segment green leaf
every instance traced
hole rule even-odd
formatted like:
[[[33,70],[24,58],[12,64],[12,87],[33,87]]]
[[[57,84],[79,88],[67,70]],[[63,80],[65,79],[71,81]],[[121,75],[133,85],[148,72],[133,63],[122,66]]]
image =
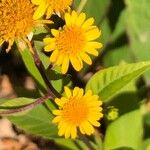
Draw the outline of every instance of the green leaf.
[[[117,22],[114,30],[112,34],[111,33],[111,37],[112,41],[114,41],[126,31],[126,24],[127,14],[126,10],[123,10],[121,13]]]
[[[57,137],[57,129],[55,125],[51,123],[53,116],[49,111],[44,105],[39,105],[32,109],[32,110],[27,112],[27,111],[19,113],[16,113],[15,116],[8,116],[8,119],[18,127],[24,130],[28,133],[29,133],[41,136],[47,138],[53,138]],[[21,97],[19,98],[18,98],[7,100],[2,104],[1,103],[1,107],[9,107],[11,108],[28,104],[34,102],[32,101],[36,101],[34,99],[24,98],[25,97]]]
[[[141,150],[141,146],[143,130],[142,125],[142,118],[139,110],[135,110],[133,111],[132,111],[123,115],[115,121],[111,123],[108,127],[106,131],[106,135],[104,141],[104,150],[110,150],[119,148],[124,147],[129,147],[136,150]]]
[[[91,89],[95,94],[99,95],[102,100],[105,101],[109,100],[109,99],[117,93],[126,85],[131,81],[139,76],[148,69],[150,68],[150,63],[149,61],[147,62],[143,62],[131,64],[125,64],[118,66],[112,67],[102,70],[101,70],[94,75],[89,81],[86,86],[86,90],[87,90]]]
[[[126,45],[118,48],[116,48],[112,49],[106,53],[105,57],[104,58],[104,63],[106,67],[111,66],[117,65],[123,62],[125,62],[132,63],[133,61],[133,59],[131,51],[129,46]]]
[[[122,148],[117,148],[111,150],[135,150],[135,149],[128,147],[120,147]]]
[[[93,0],[95,1],[91,0],[87,0],[87,2],[83,10],[83,12],[84,12],[86,13],[88,17],[94,17],[95,20],[97,25],[99,24],[104,14],[107,12],[108,6],[109,5],[111,1],[109,0],[101,0],[103,1],[99,0]]]
[[[7,107],[14,108],[20,106],[29,104],[33,102],[34,100],[34,99],[22,97],[18,97],[20,98],[8,99],[3,100],[3,101],[4,102],[0,103],[0,109],[4,108],[2,107]]]
[[[111,33],[111,29],[110,28],[108,19],[107,18],[105,19],[104,20],[99,26],[100,30],[101,30],[102,34],[100,37],[99,41],[103,44],[104,48],[106,45],[107,43],[108,45],[108,43],[111,39],[111,35],[110,37]]]
[[[150,138],[147,139],[143,141],[143,145],[142,150],[150,150]]]
[[[61,146],[61,150],[80,150],[80,148],[76,145],[74,141],[70,139],[58,138],[60,139],[56,138],[58,139],[55,139],[55,142],[59,145]]]
[[[39,105],[31,111],[23,115],[17,116],[9,116],[8,119],[18,127],[24,130],[28,133],[29,133],[40,136],[44,137],[49,139],[57,137],[57,129],[55,125],[51,123],[53,116],[47,109],[44,105]]]
[[[128,34],[130,41],[130,45],[133,52],[137,61],[143,61],[150,60],[150,51],[149,53],[150,47],[150,41],[149,43],[150,35],[150,10],[149,12],[150,1],[148,0],[125,0],[127,7],[127,12],[126,25]],[[145,74],[147,76],[145,76],[149,84],[150,82],[150,71]]]
[[[149,112],[145,114],[143,119],[144,123],[144,124],[145,136],[144,134],[145,138],[149,138],[150,132],[150,112]],[[147,109],[146,107],[145,109]]]
[[[103,148],[103,142],[101,136],[99,132],[95,132],[95,133],[94,137],[97,149],[102,150]]]

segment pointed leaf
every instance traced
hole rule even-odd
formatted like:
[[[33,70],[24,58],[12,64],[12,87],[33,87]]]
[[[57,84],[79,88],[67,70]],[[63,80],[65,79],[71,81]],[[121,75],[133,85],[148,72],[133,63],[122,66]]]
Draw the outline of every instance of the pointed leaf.
[[[118,66],[112,67],[102,70],[101,70],[94,75],[89,81],[86,86],[86,90],[92,89],[91,90],[96,94],[98,94],[103,101],[106,101],[117,93],[126,85],[131,81],[139,76],[148,69],[150,68],[150,63],[149,61],[147,62],[143,62],[131,64],[125,64]]]

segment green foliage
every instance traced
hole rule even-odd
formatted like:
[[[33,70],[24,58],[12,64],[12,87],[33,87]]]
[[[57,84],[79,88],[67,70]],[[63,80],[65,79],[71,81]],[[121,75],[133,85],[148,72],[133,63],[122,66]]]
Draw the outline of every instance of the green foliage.
[[[56,126],[53,126],[55,125],[51,123],[51,121],[53,118],[53,116],[46,107],[47,106],[41,105],[40,105],[29,111],[28,110],[24,112],[12,114],[14,115],[12,117],[11,114],[8,118],[9,120],[20,128],[25,130],[26,132],[31,133],[36,135],[45,137],[46,138],[52,138],[57,137],[57,133]],[[21,98],[17,98],[13,99],[3,102],[3,103],[0,107],[1,109],[6,110],[6,109],[9,110],[13,108],[18,108],[19,106],[23,106],[31,103],[35,101],[36,100],[32,99],[20,97]]]
[[[95,25],[99,27],[102,33],[101,37],[97,40],[103,44],[103,48],[99,50],[100,52],[98,57],[92,57],[93,63],[91,66],[84,64],[84,67],[81,72],[75,73],[70,66],[68,75],[61,74],[60,68],[52,65],[49,60],[49,56],[51,52],[46,54],[43,50],[44,46],[43,42],[43,38],[47,36],[52,36],[49,33],[50,29],[55,28],[62,27],[65,22],[63,17],[54,15],[50,18],[55,22],[51,25],[37,27],[33,31],[34,36],[32,40],[36,51],[43,68],[39,67],[39,62],[35,62],[35,59],[28,48],[19,52],[23,62],[29,74],[33,77],[36,87],[33,91],[14,85],[17,94],[18,94],[18,98],[9,99],[5,98],[0,98],[0,112],[13,110],[30,104],[36,102],[37,98],[41,97],[48,93],[63,94],[64,90],[64,86],[78,86],[85,88],[85,92],[90,89],[95,94],[99,95],[100,99],[104,102],[103,107],[104,118],[101,120],[101,127],[98,127],[94,135],[85,137],[88,138],[83,141],[79,138],[74,140],[62,138],[58,137],[58,129],[56,125],[52,123],[53,115],[51,111],[57,107],[54,103],[53,99],[45,99],[45,102],[31,109],[7,115],[8,119],[19,128],[30,134],[53,140],[61,150],[89,150],[89,144],[96,150],[150,150],[150,115],[149,110],[150,70],[150,43],[150,13],[149,9],[150,5],[150,0],[125,0],[121,1],[115,0],[74,0],[72,7],[73,9],[86,13],[87,18],[92,17],[95,19]]]
[[[26,105],[31,103],[35,100],[34,99],[22,97],[17,98],[11,99],[6,100],[6,99],[2,101],[1,102],[0,108],[3,109],[6,107],[10,108],[14,107],[15,109],[16,107]]]
[[[106,150],[110,150],[115,149],[121,147],[130,147],[136,150],[141,150],[142,134],[142,118],[140,113],[139,110],[134,110],[136,111],[132,111],[121,116],[120,118],[113,122],[107,127],[104,145],[104,149]]]
[[[92,89],[91,90],[96,94],[98,94],[103,101],[107,101],[108,100],[117,93],[118,93],[120,89],[126,85],[131,81],[139,76],[145,71],[150,68],[150,62],[140,62],[142,63],[129,64],[125,64],[114,67],[112,67],[107,69],[101,70],[94,75],[89,81],[86,86],[86,90]]]
[[[45,106],[41,105],[39,106],[38,106],[29,112],[25,113],[27,114],[16,116],[9,116],[8,118],[9,120],[20,128],[25,130],[28,133],[30,133],[50,139],[53,138],[57,137],[57,130],[55,125],[51,123],[51,121],[53,118],[53,116]]]
[[[150,1],[148,0],[143,1],[139,0],[136,1],[132,0],[126,0],[127,10],[128,21],[126,22],[127,24],[127,31],[129,35],[130,39],[130,44],[132,51],[134,54],[137,61],[149,60],[150,58],[149,52],[150,44],[149,40],[150,36],[150,21],[149,23],[150,13],[149,11]],[[149,71],[146,75],[147,80],[149,81],[150,72]]]

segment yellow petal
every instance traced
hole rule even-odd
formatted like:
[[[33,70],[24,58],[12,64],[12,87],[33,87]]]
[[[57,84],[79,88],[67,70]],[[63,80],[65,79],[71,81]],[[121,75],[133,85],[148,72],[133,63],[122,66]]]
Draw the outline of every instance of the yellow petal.
[[[55,102],[58,106],[62,107],[67,101],[68,100],[64,97],[60,98],[62,99],[57,98],[56,97]]]
[[[65,21],[67,26],[70,26],[71,24],[71,17],[69,13],[66,13],[65,16]]]
[[[79,126],[80,132],[83,134],[85,134],[85,132],[82,126]]]
[[[80,71],[82,69],[83,65],[82,61],[79,57],[71,56],[70,59],[72,65],[76,71]]]
[[[94,18],[90,18],[84,22],[82,26],[82,28],[86,29],[86,30],[90,28],[90,27],[94,22]]]
[[[68,98],[72,96],[72,93],[70,89],[66,86],[64,88],[65,93]]]
[[[81,53],[80,56],[82,60],[86,63],[90,65],[92,64],[92,61],[90,57],[85,53]]]
[[[87,47],[89,47],[97,49],[102,47],[103,46],[102,43],[91,41],[87,43]]]
[[[79,92],[80,88],[79,87],[75,87],[73,91],[73,96],[77,96]]]
[[[84,90],[81,88],[75,87],[73,91],[73,96],[82,97],[84,93]]]
[[[76,25],[81,26],[85,20],[86,18],[86,17],[85,13],[81,13],[78,17],[77,19],[79,20],[76,22]]]
[[[71,131],[71,138],[74,139],[77,137],[77,131],[76,126],[72,126]]]
[[[62,55],[61,53],[58,57],[57,61],[56,62],[57,65],[59,66],[63,63],[64,57],[63,53]]]
[[[65,133],[65,138],[69,138],[71,134],[71,126],[67,126]]]
[[[69,65],[69,60],[68,56],[64,56],[64,59],[62,65],[62,74],[64,74],[68,71]]]
[[[56,115],[60,115],[61,111],[56,109],[57,110],[53,110],[53,114]]]
[[[61,125],[59,129],[58,135],[60,136],[64,135],[66,131],[67,125],[66,123],[61,123]]]
[[[52,6],[49,6],[46,13],[46,19],[50,18],[53,12],[52,8],[50,7]]]
[[[0,47],[2,45],[4,41],[1,39],[0,40]]]
[[[93,91],[89,90],[85,93],[84,97],[88,97],[92,96],[92,92]]]
[[[74,24],[75,24],[77,20],[77,16],[78,17],[76,12],[74,11],[72,11],[71,18],[71,23]]]
[[[47,52],[53,51],[55,48],[55,43],[50,43],[52,44],[48,44],[48,45],[44,47],[44,51]]]
[[[59,33],[59,31],[55,29],[51,29],[51,32],[54,37],[56,37]]]
[[[94,133],[94,128],[93,127],[89,122],[85,121],[86,122],[83,122],[81,126],[82,126],[84,130],[87,135],[92,135],[90,134]]]
[[[59,53],[58,50],[55,50],[50,57],[50,61],[53,62],[55,62],[57,59]]]
[[[52,123],[56,123],[60,122],[61,118],[61,116],[59,116],[55,117],[52,121]]]
[[[45,0],[31,0],[31,2],[36,5],[42,4],[41,3]]]
[[[100,125],[100,123],[99,122],[95,120],[89,119],[89,122],[93,125],[97,127],[101,126]]]
[[[93,55],[94,56],[98,56],[99,55],[98,51],[94,48],[85,48],[85,52],[86,52]]]
[[[46,37],[48,38],[44,38],[43,41],[45,45],[50,44],[48,43],[52,43],[56,41],[56,39],[54,38]]]
[[[94,29],[90,30],[86,33],[87,40],[89,41],[97,39],[101,34],[100,30],[96,27]]]
[[[33,17],[34,20],[36,20],[42,17],[44,14],[46,10],[46,6],[47,7],[45,2],[41,2],[34,14]]]

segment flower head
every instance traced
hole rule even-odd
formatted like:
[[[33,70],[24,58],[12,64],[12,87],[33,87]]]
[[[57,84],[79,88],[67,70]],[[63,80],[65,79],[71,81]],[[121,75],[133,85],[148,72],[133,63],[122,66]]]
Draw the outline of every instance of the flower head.
[[[64,29],[57,30],[53,29],[51,30],[52,34],[55,37],[48,37],[44,39],[45,47],[45,51],[49,52],[53,51],[51,56],[50,57],[50,61],[56,64],[57,65],[62,65],[62,72],[64,75],[67,71],[69,66],[70,61],[75,70],[80,71],[83,67],[83,61],[91,66],[92,62],[92,61],[88,54],[91,54],[97,57],[98,53],[97,49],[102,47],[102,44],[93,40],[97,39],[100,35],[101,33],[97,27],[93,25],[95,19],[91,18],[85,20],[86,18],[85,12],[78,15],[74,10],[71,14],[67,13],[65,15],[65,19],[66,25],[62,28]]]
[[[46,13],[47,18],[51,16],[54,13],[62,13],[66,11],[64,10],[68,10],[70,5],[72,4],[72,0],[31,0],[33,4],[38,5],[38,7],[35,13],[34,14],[34,19],[38,19],[44,15]]]
[[[96,95],[92,95],[92,91],[87,91],[84,95],[84,93],[83,89],[77,87],[76,86],[72,92],[69,88],[65,87],[65,89],[66,97],[63,97],[59,99],[57,98],[56,97],[55,101],[59,107],[59,109],[58,110],[54,110],[53,113],[53,114],[57,116],[53,119],[53,123],[57,123],[58,125],[58,131],[59,129],[58,135],[60,136],[64,135],[66,139],[67,138],[71,137],[72,138],[76,138],[77,136],[77,128],[83,134],[91,135],[94,131],[93,125],[97,127],[101,125],[100,124],[98,121],[103,115],[101,111],[102,111],[102,106],[101,108],[102,103],[103,102],[98,99],[99,97]]]
[[[29,34],[31,32],[34,25],[33,15],[34,13],[34,5],[29,1],[31,0],[1,0],[0,3],[0,44],[1,44],[5,41],[9,43],[8,50],[10,49],[13,43],[16,38],[22,38]]]

